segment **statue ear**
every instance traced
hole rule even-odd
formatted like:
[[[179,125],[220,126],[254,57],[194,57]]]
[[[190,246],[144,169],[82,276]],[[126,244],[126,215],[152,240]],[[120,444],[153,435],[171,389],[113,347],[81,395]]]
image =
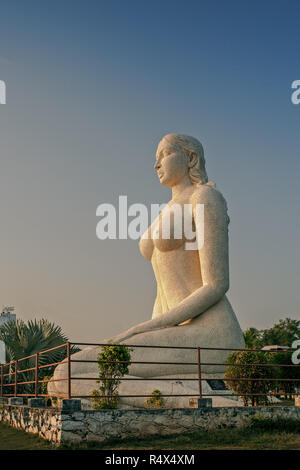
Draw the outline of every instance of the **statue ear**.
[[[198,156],[195,152],[191,152],[188,157],[188,167],[191,168],[197,165],[198,160]]]

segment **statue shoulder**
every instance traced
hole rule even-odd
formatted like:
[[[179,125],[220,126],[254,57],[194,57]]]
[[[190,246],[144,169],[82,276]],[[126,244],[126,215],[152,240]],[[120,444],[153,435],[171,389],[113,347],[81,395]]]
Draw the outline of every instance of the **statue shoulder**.
[[[229,223],[229,218],[227,214],[227,204],[225,199],[220,191],[216,187],[215,183],[211,182],[207,182],[209,183],[196,185],[195,189],[192,194],[190,202],[193,206],[196,204],[203,204],[211,207],[215,209],[217,213],[225,212]]]
[[[222,194],[216,187],[215,183],[211,182],[207,182],[209,183],[195,185],[195,188],[191,196],[191,203],[207,203],[220,201],[221,202],[226,202]]]

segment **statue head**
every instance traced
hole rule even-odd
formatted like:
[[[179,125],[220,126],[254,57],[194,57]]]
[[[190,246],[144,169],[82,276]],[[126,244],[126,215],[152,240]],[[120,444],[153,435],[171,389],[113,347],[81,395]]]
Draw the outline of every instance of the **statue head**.
[[[188,175],[193,184],[203,184],[208,182],[207,173],[206,175],[204,152],[202,145],[197,139],[187,135],[174,133],[172,134],[168,134],[159,142],[157,150],[155,168],[157,171],[161,184],[171,187],[178,183],[182,178]]]

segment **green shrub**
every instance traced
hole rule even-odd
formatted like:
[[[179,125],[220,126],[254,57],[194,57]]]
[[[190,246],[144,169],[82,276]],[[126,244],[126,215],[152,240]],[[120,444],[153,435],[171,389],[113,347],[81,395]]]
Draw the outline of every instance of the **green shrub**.
[[[252,430],[257,430],[267,432],[283,432],[300,433],[300,421],[290,418],[285,418],[277,417],[273,419],[271,418],[266,418],[259,414],[254,416],[249,419],[249,428]]]
[[[293,352],[289,351],[281,351],[272,354],[272,362],[278,365],[278,368],[276,368],[276,376],[279,380],[276,384],[277,393],[283,392],[286,398],[291,397],[295,392],[295,388],[298,388],[300,385],[299,378],[300,380],[300,366],[296,367],[283,367],[283,365],[293,365],[291,358]],[[291,380],[295,378],[295,381]]]
[[[117,407],[119,402],[119,398],[118,393],[115,393],[110,396],[110,398],[103,398],[103,395],[105,395],[105,393],[100,391],[101,390],[94,389],[91,393],[91,395],[93,403],[93,409],[97,410],[110,409],[116,409]]]
[[[150,397],[145,400],[146,406],[149,408],[163,408],[165,404],[165,402],[160,391],[161,390],[156,389],[152,392],[151,397]]]
[[[225,378],[228,379],[232,378],[236,380],[226,380],[226,384],[233,392],[241,397],[245,406],[247,406],[250,402],[253,407],[261,404],[268,404],[267,394],[276,388],[276,382],[268,379],[272,379],[278,377],[278,368],[276,367],[260,365],[261,364],[271,364],[273,360],[272,354],[258,351],[239,351],[230,354],[227,360],[228,365],[226,368]],[[256,394],[266,394],[260,396]]]
[[[93,401],[93,409],[112,409],[116,408],[119,402],[119,397],[117,389],[121,381],[121,377],[128,373],[130,363],[131,355],[130,353],[131,349],[123,345],[106,345],[101,348],[101,351],[98,356],[99,379],[97,381],[100,385],[99,390],[96,389],[91,392],[91,396]]]

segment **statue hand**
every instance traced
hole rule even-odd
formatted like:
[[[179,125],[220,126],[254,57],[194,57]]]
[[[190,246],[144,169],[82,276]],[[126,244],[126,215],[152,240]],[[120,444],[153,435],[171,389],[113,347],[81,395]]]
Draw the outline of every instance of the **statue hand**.
[[[142,333],[149,330],[150,329],[146,327],[146,322],[137,325],[114,337],[108,340],[108,343],[112,344],[115,343],[119,343],[136,335],[137,334]]]

